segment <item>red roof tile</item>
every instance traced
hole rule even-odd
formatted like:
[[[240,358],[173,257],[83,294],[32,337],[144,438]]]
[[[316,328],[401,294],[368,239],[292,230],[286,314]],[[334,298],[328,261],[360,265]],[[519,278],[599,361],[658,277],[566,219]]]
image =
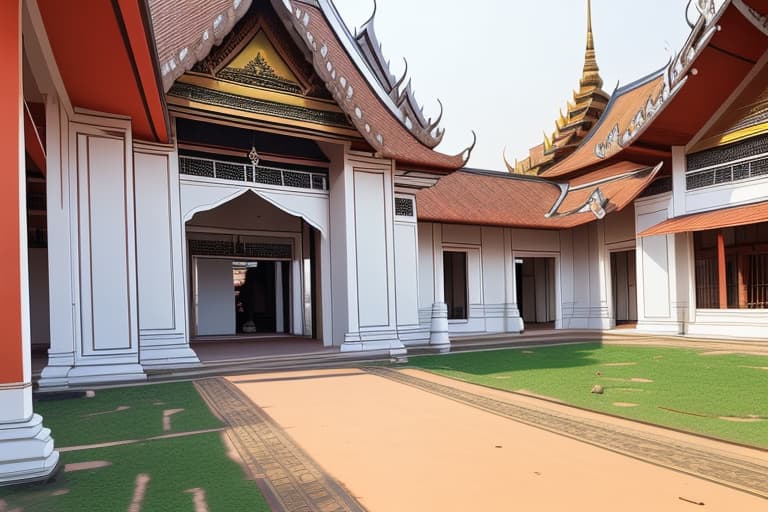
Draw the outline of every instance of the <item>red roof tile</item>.
[[[768,201],[760,203],[692,214],[666,220],[640,233],[642,237],[666,234],[701,231],[746,225],[768,221]]]

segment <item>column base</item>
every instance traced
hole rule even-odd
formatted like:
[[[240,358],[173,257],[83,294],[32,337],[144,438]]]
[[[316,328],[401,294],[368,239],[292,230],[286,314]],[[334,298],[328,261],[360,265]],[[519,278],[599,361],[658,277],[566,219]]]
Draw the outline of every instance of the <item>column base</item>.
[[[447,307],[447,303],[433,303],[431,314],[430,333],[429,344],[441,349],[445,348],[447,350],[450,346],[450,341],[448,329]]]
[[[136,382],[146,381],[147,377],[141,364],[129,364],[78,365],[70,367],[48,367],[44,369],[38,384],[41,390],[53,390],[75,386],[81,386],[93,384],[102,384]]]
[[[505,306],[504,315],[504,329],[506,333],[520,333],[524,331],[524,321],[520,316],[518,307],[514,304],[509,304]]]
[[[165,345],[150,345],[148,346],[140,345],[140,360],[141,364],[144,368],[157,369],[172,369],[192,367],[201,365],[200,361],[194,350],[190,347],[188,343],[176,343]]]
[[[340,352],[369,351],[380,351],[386,353],[391,356],[401,356],[407,354],[407,349],[399,339],[396,331],[378,331],[368,333],[364,332],[356,333],[346,333],[344,342],[340,347]]]
[[[51,430],[42,426],[42,417],[34,413],[31,419],[24,422],[0,424],[0,486],[24,483],[48,479],[56,471],[59,461],[59,452],[54,450],[54,441],[50,436]]]

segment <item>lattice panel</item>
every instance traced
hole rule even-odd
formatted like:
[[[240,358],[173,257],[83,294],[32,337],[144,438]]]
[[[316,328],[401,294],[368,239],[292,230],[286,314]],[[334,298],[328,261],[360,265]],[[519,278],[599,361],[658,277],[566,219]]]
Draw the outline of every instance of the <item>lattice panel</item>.
[[[414,207],[414,203],[412,199],[408,198],[396,197],[395,200],[395,216],[411,217],[415,217]]]
[[[257,258],[274,259],[292,259],[292,246],[289,244],[269,243],[251,242],[244,242],[236,244],[231,241],[219,240],[189,240],[189,247],[190,254],[198,256],[220,256]]]
[[[719,165],[737,160],[765,154],[768,150],[768,135],[764,135],[721,147],[711,149],[691,154],[687,156],[687,169],[691,171]]]
[[[686,189],[692,190],[709,186],[729,183],[752,178],[764,176],[768,175],[768,157],[763,157],[752,161],[726,165],[698,172],[690,173],[686,175]]]

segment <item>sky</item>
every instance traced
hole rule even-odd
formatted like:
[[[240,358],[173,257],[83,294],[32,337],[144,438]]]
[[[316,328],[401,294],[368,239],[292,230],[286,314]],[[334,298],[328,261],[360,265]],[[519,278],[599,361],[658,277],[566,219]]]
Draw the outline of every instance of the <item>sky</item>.
[[[417,100],[424,106],[425,116],[434,118],[439,112],[438,97],[446,110],[441,124],[447,131],[438,151],[449,154],[459,153],[472,142],[472,129],[477,133],[478,143],[467,166],[484,169],[505,170],[502,155],[505,150],[509,162],[527,157],[529,148],[543,142],[543,132],[551,133],[560,108],[564,110],[581,76],[586,40],[586,0],[378,0],[375,29],[394,74],[399,77],[404,67],[403,57],[407,58],[409,73]],[[597,57],[606,92],[612,93],[617,84],[626,85],[663,67],[672,53],[680,48],[690,32],[685,15],[687,0],[592,0],[592,17]],[[334,0],[335,5],[352,31],[363,24],[373,11],[373,0]],[[691,19],[698,15],[691,7]]]

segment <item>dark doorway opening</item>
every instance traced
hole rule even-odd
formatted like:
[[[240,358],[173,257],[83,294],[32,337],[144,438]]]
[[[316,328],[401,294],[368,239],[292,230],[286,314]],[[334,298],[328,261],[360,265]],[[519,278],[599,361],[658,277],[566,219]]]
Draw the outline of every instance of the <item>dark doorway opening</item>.
[[[556,305],[555,280],[555,258],[543,257],[532,257],[530,258],[519,258],[515,260],[516,279],[518,305],[521,316],[527,326],[554,326],[557,310]]]
[[[236,333],[241,334],[286,332],[290,319],[289,315],[290,309],[289,293],[290,287],[289,265],[273,261],[250,261],[242,262],[234,261],[232,265],[235,298],[236,318]]]
[[[448,319],[468,319],[467,256],[467,252],[443,251],[444,286],[445,300],[447,305],[448,315]]]
[[[624,251],[611,253],[611,273],[613,304],[615,320],[616,325],[622,325],[633,324],[637,322],[637,296],[636,273],[636,257],[635,250]]]

